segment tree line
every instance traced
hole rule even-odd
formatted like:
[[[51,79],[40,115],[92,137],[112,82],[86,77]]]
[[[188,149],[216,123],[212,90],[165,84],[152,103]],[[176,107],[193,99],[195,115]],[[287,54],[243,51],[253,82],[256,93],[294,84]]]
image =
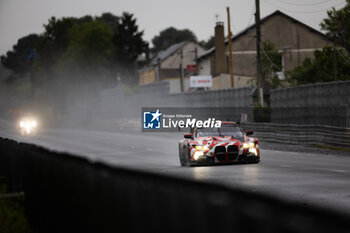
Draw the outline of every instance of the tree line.
[[[6,53],[6,55],[1,56],[1,61],[4,66],[12,71],[14,78],[22,76],[27,73],[32,73],[34,79],[39,78],[35,81],[48,81],[56,79],[61,79],[73,75],[79,81],[83,81],[90,76],[103,74],[105,76],[113,77],[116,73],[120,73],[121,77],[128,77],[123,81],[132,82],[135,74],[136,68],[139,63],[138,58],[141,56],[147,57],[149,51],[147,42],[143,40],[143,31],[140,31],[133,14],[128,13],[124,13],[120,16],[116,16],[110,13],[105,13],[100,16],[86,16],[78,18],[70,17],[58,19],[54,17],[50,18],[47,24],[44,25],[44,31],[41,35],[35,34],[30,34],[18,40],[17,44],[13,46],[13,50]]]

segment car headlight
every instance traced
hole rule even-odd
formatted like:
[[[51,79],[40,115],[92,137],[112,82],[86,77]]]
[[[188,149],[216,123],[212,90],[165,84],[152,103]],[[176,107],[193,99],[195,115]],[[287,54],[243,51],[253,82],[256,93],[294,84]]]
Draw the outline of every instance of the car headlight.
[[[195,149],[200,150],[204,150],[204,151],[209,149],[210,148],[206,145],[202,146],[201,145],[197,145],[196,144]]]
[[[243,146],[241,147],[246,148],[254,148],[255,147],[255,143],[253,142],[249,142],[247,143],[243,143]]]
[[[37,127],[37,121],[32,119],[22,119],[19,123],[19,127],[29,133],[31,131],[35,128]]]
[[[202,156],[205,154],[201,151],[195,151],[193,155],[193,157],[196,161],[197,160]]]
[[[249,148],[249,153],[251,153],[255,155],[259,154],[257,153],[257,149],[255,148]]]

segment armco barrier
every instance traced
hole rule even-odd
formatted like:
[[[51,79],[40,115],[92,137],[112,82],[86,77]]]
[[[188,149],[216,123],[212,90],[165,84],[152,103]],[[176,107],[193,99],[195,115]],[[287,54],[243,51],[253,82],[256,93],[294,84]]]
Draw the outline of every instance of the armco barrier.
[[[221,185],[198,182],[156,174],[107,166],[67,154],[53,152],[33,145],[18,143],[14,141],[0,138],[0,175],[5,176],[11,187],[20,186],[24,190],[26,205],[32,222],[43,232],[178,232],[240,232],[248,233],[273,232],[306,233],[335,232],[348,233],[350,229],[350,217],[327,209],[299,204],[239,188],[229,188]]]
[[[241,125],[245,129],[250,129],[255,131],[255,135],[260,139],[264,141],[272,142],[293,144],[312,145],[329,145],[345,147],[350,147],[350,128],[335,127],[331,126],[319,125],[305,125],[287,124],[265,123],[245,123]]]

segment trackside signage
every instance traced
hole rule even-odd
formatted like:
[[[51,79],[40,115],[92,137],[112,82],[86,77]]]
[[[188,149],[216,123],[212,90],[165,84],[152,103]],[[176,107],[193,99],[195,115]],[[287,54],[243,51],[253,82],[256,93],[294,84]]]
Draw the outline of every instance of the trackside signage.
[[[141,127],[142,131],[146,132],[173,131],[178,131],[182,129],[187,129],[196,127],[205,128],[217,128],[221,127],[223,116],[224,120],[228,120],[237,121],[241,113],[234,109],[206,108],[173,108],[151,107],[144,107],[141,111]]]
[[[193,88],[197,88],[212,87],[212,76],[190,76],[190,87]]]

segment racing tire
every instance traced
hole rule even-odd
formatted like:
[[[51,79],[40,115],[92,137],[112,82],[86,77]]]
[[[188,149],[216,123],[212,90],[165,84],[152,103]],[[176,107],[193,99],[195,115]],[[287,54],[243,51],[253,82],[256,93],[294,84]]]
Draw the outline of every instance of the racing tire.
[[[180,163],[182,167],[186,166],[186,165],[182,160],[180,157]]]
[[[181,156],[180,152],[179,151],[179,156],[180,164],[181,166],[185,166],[185,164]]]
[[[180,146],[179,144],[179,156],[180,164],[181,166],[185,166],[186,165],[184,161],[183,160],[182,155],[181,157]]]

